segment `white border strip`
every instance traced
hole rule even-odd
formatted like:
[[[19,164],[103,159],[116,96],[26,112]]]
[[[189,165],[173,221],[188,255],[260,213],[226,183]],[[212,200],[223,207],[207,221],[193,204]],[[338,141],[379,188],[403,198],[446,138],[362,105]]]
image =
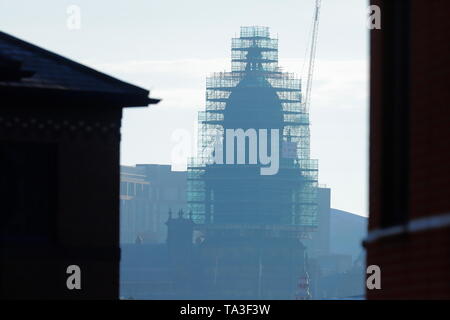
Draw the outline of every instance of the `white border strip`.
[[[370,243],[378,240],[382,238],[388,237],[405,233],[413,233],[423,231],[431,230],[450,226],[450,214],[442,214],[438,215],[420,218],[409,221],[407,224],[390,227],[382,229],[377,229],[370,232],[369,233],[364,242]]]

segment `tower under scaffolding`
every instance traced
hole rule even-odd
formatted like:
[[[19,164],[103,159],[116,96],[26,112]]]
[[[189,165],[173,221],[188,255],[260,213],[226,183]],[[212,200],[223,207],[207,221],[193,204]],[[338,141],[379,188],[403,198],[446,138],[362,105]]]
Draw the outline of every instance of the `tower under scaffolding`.
[[[198,229],[208,233],[218,229],[243,234],[246,230],[263,229],[277,233],[282,232],[293,237],[303,236],[314,229],[316,225],[318,174],[318,161],[310,159],[310,130],[309,113],[302,101],[301,80],[291,73],[283,72],[278,65],[278,39],[270,37],[269,27],[241,27],[240,37],[232,39],[231,72],[214,73],[206,80],[206,110],[199,112],[198,121],[199,125],[198,154],[196,158],[190,159],[188,167],[188,205]],[[219,137],[223,146],[227,146],[225,129],[279,130],[279,144],[281,148],[279,158],[279,169],[277,174],[269,176],[262,176],[259,169],[264,166],[259,160],[252,164],[221,164],[214,161],[215,143]],[[248,154],[250,149],[247,143],[245,150]],[[251,142],[248,136],[246,142]]]

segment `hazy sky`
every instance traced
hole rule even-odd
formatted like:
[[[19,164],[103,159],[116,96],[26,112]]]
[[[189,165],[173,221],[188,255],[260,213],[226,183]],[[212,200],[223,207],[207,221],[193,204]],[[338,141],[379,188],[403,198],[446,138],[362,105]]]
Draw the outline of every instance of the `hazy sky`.
[[[287,71],[301,74],[313,11],[314,0],[231,0],[227,1],[205,0],[164,0],[104,1],[57,0],[49,1],[0,0],[0,30],[9,33],[124,80],[151,90],[151,95],[164,99],[159,105],[125,111],[122,126],[121,164],[152,163],[170,163],[174,141],[170,138],[177,129],[189,130],[193,137],[197,111],[205,107],[205,77],[212,72],[229,70],[231,38],[239,34],[239,26],[261,25],[270,27],[272,34],[278,35],[280,65]],[[319,182],[332,188],[332,207],[363,215],[368,213],[368,34],[366,27],[367,0],[323,0],[315,73],[311,105],[311,142],[312,158],[319,159]],[[67,8],[71,5],[79,6],[81,15],[81,28],[73,30],[67,27]]]

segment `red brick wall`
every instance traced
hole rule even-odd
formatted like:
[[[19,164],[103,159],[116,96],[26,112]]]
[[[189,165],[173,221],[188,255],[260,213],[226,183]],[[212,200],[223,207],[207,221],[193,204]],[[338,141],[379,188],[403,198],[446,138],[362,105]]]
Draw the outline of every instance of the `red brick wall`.
[[[409,219],[450,213],[450,98],[448,85],[450,84],[449,59],[450,45],[448,38],[450,31],[450,21],[447,16],[450,11],[450,0],[411,0],[412,8],[411,69],[410,148]],[[373,264],[381,266],[382,289],[367,291],[368,299],[385,299],[450,298],[450,227],[417,233],[409,233],[380,239],[366,245],[368,266]],[[382,120],[381,107],[382,95],[381,82],[383,33],[389,30],[371,30],[371,114],[370,199],[369,231],[380,228],[381,202],[383,191],[381,187],[381,166],[380,162],[383,145],[381,136]],[[371,3],[382,7],[384,0],[372,0]]]
[[[368,265],[378,265],[381,269],[381,290],[367,290],[367,299],[418,299],[422,298],[431,299],[450,299],[450,228],[444,228],[418,233],[401,235],[383,239],[367,245],[368,255],[367,261]]]
[[[450,9],[450,2],[446,0],[412,0],[412,41],[411,56],[412,60],[411,117],[411,157],[410,214],[411,218],[437,214],[450,213],[450,80],[449,61],[450,43],[449,39],[450,27],[450,20],[448,16]]]

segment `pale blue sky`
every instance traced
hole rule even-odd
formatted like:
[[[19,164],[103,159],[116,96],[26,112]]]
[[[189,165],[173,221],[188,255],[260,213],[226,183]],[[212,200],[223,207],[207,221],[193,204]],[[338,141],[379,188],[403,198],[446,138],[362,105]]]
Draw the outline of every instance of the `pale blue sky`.
[[[209,73],[229,69],[231,37],[238,35],[240,25],[262,25],[270,27],[273,34],[278,34],[280,45],[280,64],[287,71],[300,74],[312,16],[314,0],[233,0],[229,1],[203,0],[179,1],[169,0],[100,1],[60,0],[25,1],[21,0],[0,0],[0,30],[4,31],[124,80],[152,90],[152,96],[164,99],[158,106],[125,111],[122,130],[121,162],[125,164],[146,163],[170,163],[173,144],[171,136],[176,129],[184,129],[194,134],[196,112],[204,107],[205,76]],[[366,28],[367,0],[323,0],[314,85],[311,106],[312,157],[320,160],[320,182],[332,188],[332,207],[367,216],[368,209],[368,32]],[[66,25],[68,5],[77,5],[81,10],[81,30],[69,30]]]

